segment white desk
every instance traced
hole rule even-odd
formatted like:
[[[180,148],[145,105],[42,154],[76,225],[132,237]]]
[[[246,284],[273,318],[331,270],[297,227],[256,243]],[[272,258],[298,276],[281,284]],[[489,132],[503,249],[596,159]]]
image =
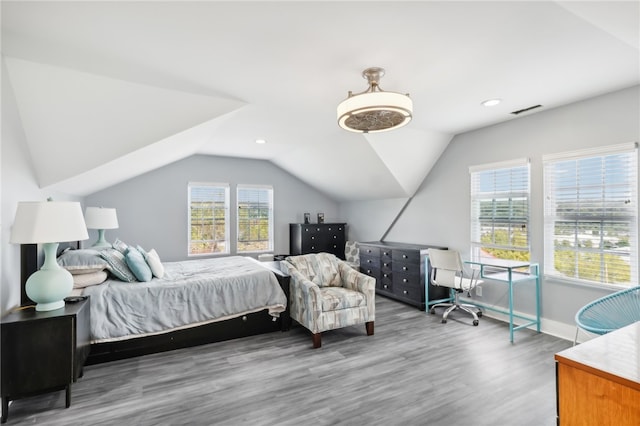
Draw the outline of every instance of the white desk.
[[[508,286],[508,311],[491,305],[484,304],[475,300],[465,300],[465,302],[473,304],[483,309],[490,310],[509,315],[510,342],[514,342],[514,333],[515,331],[535,325],[537,332],[540,332],[540,286],[539,267],[537,263],[531,263],[527,261],[520,261],[499,259],[483,258],[478,261],[466,261],[467,264],[479,266],[480,270],[479,279],[506,283]],[[536,312],[534,317],[514,313],[514,286],[523,282],[529,282],[535,280],[535,300]],[[442,303],[453,300],[453,298],[430,301],[426,307],[427,313],[431,304]],[[525,320],[525,323],[517,326],[514,325],[514,318]],[[429,280],[427,277],[426,291],[428,291]],[[526,272],[518,271],[522,269],[527,269]]]

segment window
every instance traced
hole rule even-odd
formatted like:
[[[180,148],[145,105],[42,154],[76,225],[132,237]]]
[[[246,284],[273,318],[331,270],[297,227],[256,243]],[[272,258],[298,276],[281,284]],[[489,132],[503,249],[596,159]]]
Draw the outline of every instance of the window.
[[[552,276],[594,283],[627,287],[637,282],[638,246],[637,221],[637,149],[635,144],[626,144],[568,153],[544,156],[545,206],[545,274]]]
[[[229,184],[188,183],[189,227],[188,255],[201,255],[221,253],[229,253],[228,241],[229,233]]]
[[[529,260],[529,200],[530,196],[529,171],[529,164],[527,159],[521,159],[512,161],[470,167],[471,183],[471,237],[472,259],[476,260],[489,257],[494,258],[522,260]]]
[[[237,224],[238,228],[237,237],[237,252],[250,252],[269,251],[273,250],[273,191],[272,187],[264,186],[250,186],[238,185],[237,192]]]

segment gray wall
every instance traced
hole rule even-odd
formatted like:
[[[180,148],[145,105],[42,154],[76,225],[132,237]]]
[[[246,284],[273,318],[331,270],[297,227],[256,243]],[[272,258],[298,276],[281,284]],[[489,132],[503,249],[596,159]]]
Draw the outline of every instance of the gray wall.
[[[311,212],[313,222],[318,212],[325,212],[325,223],[343,220],[337,215],[338,204],[334,201],[268,161],[201,155],[195,155],[85,197],[85,205],[117,208],[119,229],[106,231],[106,239],[112,243],[117,237],[129,244],[138,244],[148,250],[154,247],[163,261],[187,260],[188,182],[230,183],[230,198],[232,211],[235,204],[236,184],[249,184],[272,185],[274,189],[274,223],[275,253],[289,253],[289,223],[303,222],[303,212]],[[231,251],[235,254],[236,221],[235,215],[231,213]],[[95,231],[90,231],[89,246],[97,237]]]
[[[640,90],[638,86],[563,107],[543,111],[507,122],[456,136],[451,142],[387,237],[386,241],[395,241],[443,245],[460,250],[467,259],[470,254],[470,213],[469,166],[526,157],[531,159],[531,257],[543,267],[543,196],[542,155],[591,147],[638,141],[640,137]],[[609,292],[603,290],[545,278],[541,286],[543,326],[548,332],[569,337],[573,333],[574,315],[581,306]],[[362,227],[367,218],[394,218],[401,206],[398,199],[385,202],[347,202],[340,206],[341,213],[352,226],[351,238],[359,241],[375,238],[385,226],[379,223],[369,223]],[[483,287],[482,302],[506,306],[506,286],[487,282]],[[515,309],[530,313],[534,312],[533,295],[522,291],[517,301]]]
[[[3,60],[2,67],[2,131],[0,143],[0,175],[1,179],[0,190],[1,195],[0,224],[0,307],[1,315],[20,304],[20,250],[19,245],[9,244],[10,232],[13,223],[18,201],[43,201],[50,197],[58,201],[81,201],[79,197],[75,197],[57,192],[40,189],[31,163],[29,151],[12,88],[8,80],[7,74]]]

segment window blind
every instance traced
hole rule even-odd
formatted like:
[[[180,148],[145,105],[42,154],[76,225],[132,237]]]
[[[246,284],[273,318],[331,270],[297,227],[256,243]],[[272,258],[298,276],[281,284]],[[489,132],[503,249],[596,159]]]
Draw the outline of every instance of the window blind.
[[[626,144],[587,150],[543,156],[545,197],[544,209],[545,225],[545,274],[552,276],[593,283],[625,287],[638,282],[637,181],[637,167],[638,157],[636,144]]]
[[[273,188],[269,186],[254,186],[238,185],[237,192],[237,252],[246,252],[269,251],[273,250]]]
[[[481,257],[493,257],[507,259],[529,260],[529,200],[530,196],[529,171],[529,163],[527,159],[520,159],[511,161],[470,167],[471,219],[471,236],[472,258],[477,260]]]
[[[229,185],[216,183],[188,183],[188,255],[198,255],[218,253],[229,253],[228,237],[229,233]]]

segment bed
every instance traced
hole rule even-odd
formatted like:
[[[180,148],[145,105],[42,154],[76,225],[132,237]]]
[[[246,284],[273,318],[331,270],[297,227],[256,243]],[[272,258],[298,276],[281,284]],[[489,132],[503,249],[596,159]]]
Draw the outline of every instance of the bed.
[[[87,286],[81,289],[74,289],[74,293],[90,297],[91,309],[91,349],[87,364],[92,364],[180,348],[270,332],[288,330],[290,323],[287,305],[289,277],[272,266],[247,257],[231,256],[220,258],[182,261],[178,262],[163,262],[164,276],[145,282],[125,282],[109,273],[109,278],[100,284]],[[38,250],[37,245],[22,245],[22,270],[23,282],[38,267]],[[67,247],[60,245],[59,252],[64,251]],[[28,300],[22,299],[22,305],[29,304]]]

